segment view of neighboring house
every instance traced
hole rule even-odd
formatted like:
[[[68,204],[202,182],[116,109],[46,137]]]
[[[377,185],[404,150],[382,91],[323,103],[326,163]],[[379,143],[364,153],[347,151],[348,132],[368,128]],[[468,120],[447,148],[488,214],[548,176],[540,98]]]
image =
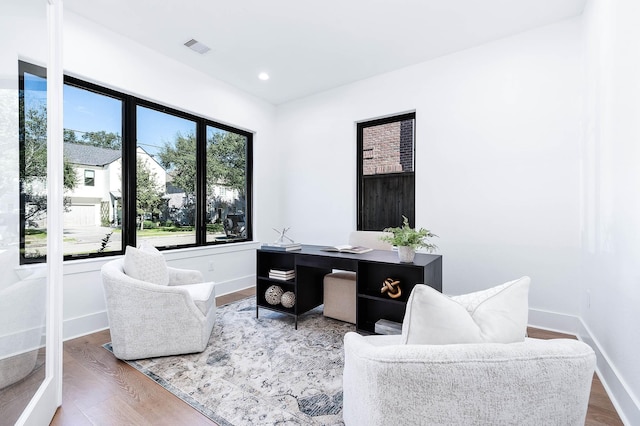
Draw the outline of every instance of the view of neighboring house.
[[[64,215],[64,227],[91,226],[118,226],[121,222],[119,215],[121,199],[122,177],[122,151],[89,145],[66,142],[64,146],[64,156],[73,166],[77,179],[77,184],[75,188],[65,194],[69,203],[67,210]],[[185,192],[171,184],[171,176],[153,156],[149,154],[141,147],[137,147],[137,156],[150,171],[156,182],[156,186],[164,192],[163,198],[167,201],[168,213],[177,212],[188,202]],[[239,196],[238,191],[221,186],[216,186],[211,190],[212,203],[232,204]],[[214,217],[210,217],[210,222],[223,215],[219,213]],[[210,211],[219,212],[213,205]]]
[[[73,165],[77,178],[77,184],[75,188],[67,193],[70,204],[64,216],[64,226],[118,226],[122,218],[118,218],[119,204],[121,202],[122,154],[120,150],[115,150],[84,144],[64,143],[64,157]],[[166,173],[163,167],[151,156],[138,146],[137,151],[138,156],[152,173],[159,188],[166,188]]]
[[[118,220],[115,214],[121,195],[121,178],[122,174],[121,165],[121,151],[98,147],[86,144],[64,143],[64,156],[73,166],[76,174],[77,184],[75,188],[67,193],[70,205],[64,216],[64,227],[79,226],[99,226],[103,223],[101,216],[105,217],[108,223],[117,224]]]

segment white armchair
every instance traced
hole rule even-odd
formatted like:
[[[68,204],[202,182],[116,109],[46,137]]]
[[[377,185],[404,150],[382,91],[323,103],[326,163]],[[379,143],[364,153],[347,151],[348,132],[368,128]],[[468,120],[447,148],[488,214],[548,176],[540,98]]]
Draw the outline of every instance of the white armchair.
[[[345,335],[345,363],[343,381],[343,418],[347,426],[364,425],[368,426],[397,424],[408,425],[584,425],[595,364],[595,354],[587,344],[575,340],[563,339],[547,340],[527,339],[523,342],[506,344],[492,343],[438,345],[400,345],[401,336],[364,336],[351,332]]]
[[[101,269],[114,355],[120,359],[126,360],[200,352],[206,348],[215,320],[215,286],[213,282],[203,282],[202,272],[168,267],[169,282],[167,286],[138,280],[124,273],[124,258],[106,263]]]

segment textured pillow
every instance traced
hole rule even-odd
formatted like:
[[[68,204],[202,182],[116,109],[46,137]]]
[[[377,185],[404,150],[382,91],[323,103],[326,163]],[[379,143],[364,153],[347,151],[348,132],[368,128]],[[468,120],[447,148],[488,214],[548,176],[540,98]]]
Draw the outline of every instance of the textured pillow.
[[[492,343],[511,343],[524,341],[528,319],[528,292],[531,278],[524,277],[489,289],[460,296],[448,297],[426,285],[420,284],[415,286],[408,301],[402,328],[402,344],[446,344],[491,342]]]
[[[127,245],[124,260],[124,273],[131,277],[143,281],[161,285],[168,285],[169,281],[169,275],[165,259],[157,249],[153,248],[157,253],[154,253],[153,250],[144,250],[129,246]]]
[[[161,256],[161,252],[153,245],[145,241],[143,241],[139,244],[138,249],[143,251],[147,253]]]

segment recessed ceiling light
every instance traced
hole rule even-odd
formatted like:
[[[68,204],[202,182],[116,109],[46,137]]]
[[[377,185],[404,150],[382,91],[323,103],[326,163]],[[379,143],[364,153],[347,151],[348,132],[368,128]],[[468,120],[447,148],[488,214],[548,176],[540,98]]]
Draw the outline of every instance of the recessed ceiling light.
[[[210,49],[209,47],[198,41],[194,39],[192,39],[183,44],[198,53],[203,54],[209,51]]]
[[[259,79],[265,81],[269,79],[271,77],[265,72],[261,72],[258,76]]]

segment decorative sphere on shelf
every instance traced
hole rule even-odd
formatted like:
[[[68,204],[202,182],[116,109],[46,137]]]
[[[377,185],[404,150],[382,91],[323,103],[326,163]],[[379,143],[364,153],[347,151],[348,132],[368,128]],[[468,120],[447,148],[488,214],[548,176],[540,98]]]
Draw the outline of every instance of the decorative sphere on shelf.
[[[284,292],[281,287],[276,285],[272,285],[266,290],[265,294],[265,298],[266,302],[272,305],[277,305],[281,303],[281,299]]]
[[[296,298],[294,293],[290,291],[287,291],[282,295],[281,300],[281,304],[286,308],[292,308],[295,304],[295,302]]]

